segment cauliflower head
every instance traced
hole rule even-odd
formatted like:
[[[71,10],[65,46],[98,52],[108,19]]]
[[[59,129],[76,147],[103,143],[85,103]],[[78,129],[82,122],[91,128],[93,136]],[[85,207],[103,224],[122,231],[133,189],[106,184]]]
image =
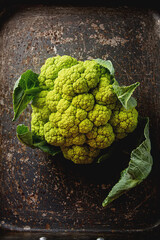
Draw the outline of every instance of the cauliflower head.
[[[38,79],[40,85],[46,89],[37,94],[32,103],[32,113],[31,128],[33,133],[45,140],[52,145],[61,147],[64,157],[72,161],[77,164],[85,164],[92,163],[94,158],[98,156],[100,149],[109,147],[115,140],[124,138],[128,133],[132,132],[136,128],[138,120],[138,113],[136,109],[126,110],[119,102],[112,86],[112,83],[110,75],[106,69],[93,60],[79,61],[72,57],[67,55],[48,58],[42,68]]]

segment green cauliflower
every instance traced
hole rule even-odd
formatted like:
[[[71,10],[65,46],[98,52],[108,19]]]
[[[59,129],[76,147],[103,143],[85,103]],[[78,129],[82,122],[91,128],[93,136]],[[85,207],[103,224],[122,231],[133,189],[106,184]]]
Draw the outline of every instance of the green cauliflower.
[[[107,148],[116,140],[124,138],[128,133],[133,132],[137,125],[138,119],[138,111],[134,108],[127,110],[120,104],[114,91],[112,84],[112,80],[110,75],[106,69],[95,61],[94,60],[78,61],[74,58],[69,56],[57,56],[47,59],[42,68],[38,80],[41,87],[48,90],[44,90],[37,94],[32,103],[32,113],[31,128],[33,133],[41,138],[46,140],[49,144],[60,147],[63,153],[64,157],[72,161],[77,164],[85,164],[92,163],[94,159],[98,156],[100,149]]]

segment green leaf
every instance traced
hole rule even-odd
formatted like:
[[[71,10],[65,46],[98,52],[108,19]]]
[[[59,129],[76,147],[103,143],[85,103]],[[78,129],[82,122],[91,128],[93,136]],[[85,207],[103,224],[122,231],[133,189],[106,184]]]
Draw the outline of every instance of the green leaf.
[[[135,90],[140,84],[139,82],[134,83],[129,86],[120,86],[118,82],[114,79],[114,81],[112,85],[115,93],[117,96],[117,97],[125,109],[129,110],[130,109],[136,107],[137,103],[136,99],[132,97],[132,95]]]
[[[120,86],[118,82],[113,78],[113,84],[112,84],[114,91],[117,96],[117,97],[125,109],[129,110],[130,109],[136,107],[137,103],[136,99],[132,97],[132,95],[135,90],[140,84],[141,83],[137,82],[129,86]],[[98,58],[98,59],[93,60],[95,61],[99,64],[107,69],[110,73],[112,77],[114,77],[115,70],[114,69],[112,62],[109,60],[103,60]]]
[[[110,60],[103,60],[99,58],[98,59],[94,59],[94,61],[95,61],[103,67],[104,67],[109,71],[112,76],[114,76],[115,71],[112,63]]]
[[[33,138],[32,133],[33,132],[29,131],[28,127],[23,124],[21,124],[17,126],[17,136],[19,140],[23,143],[28,146],[32,146],[33,144]]]
[[[34,135],[30,130],[29,132],[29,128],[23,124],[21,124],[17,126],[17,136],[20,141],[24,144],[28,146],[33,148],[37,148],[53,156],[62,151],[59,149],[61,148],[53,146],[49,144],[44,140],[43,140],[39,137]]]
[[[16,82],[14,86],[13,93],[13,104],[14,116],[13,121],[15,121],[26,108],[28,104],[29,104],[36,94],[36,93],[41,91],[41,88],[39,87],[38,74],[37,74],[30,70],[27,70],[26,72],[21,75],[21,76]]]
[[[34,147],[38,148],[44,152],[49,154],[53,156],[56,155],[56,154],[61,152],[60,148],[49,144],[44,140],[43,141],[40,137],[33,135],[33,139],[34,145],[33,143]]]
[[[141,132],[141,134],[140,139],[143,139],[141,143],[131,152],[129,165],[126,169],[122,171],[120,179],[111,190],[108,195],[106,199],[103,201],[102,206],[104,207],[108,205],[109,203],[113,201],[132,188],[133,188],[139,184],[145,179],[146,179],[149,174],[151,171],[153,163],[153,161],[151,153],[151,144],[149,136],[149,118],[145,118],[140,120],[141,121],[140,125],[142,125]]]

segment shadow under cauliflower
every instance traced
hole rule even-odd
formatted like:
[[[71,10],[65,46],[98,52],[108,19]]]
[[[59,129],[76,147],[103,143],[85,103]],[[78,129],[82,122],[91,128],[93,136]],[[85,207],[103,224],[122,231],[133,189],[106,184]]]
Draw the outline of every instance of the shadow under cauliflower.
[[[60,146],[63,153],[64,157],[78,164],[85,164],[92,163],[94,158],[98,156],[100,149],[107,148],[117,139],[122,139],[136,128],[138,121],[138,111],[134,108],[127,110],[120,104],[112,87],[110,75],[106,69],[93,60],[79,61],[69,56],[57,56],[47,59],[42,67],[39,77],[40,86],[47,87],[47,89],[37,94],[32,103],[32,117],[31,124],[32,132],[43,139],[44,139],[50,144],[56,146]]]

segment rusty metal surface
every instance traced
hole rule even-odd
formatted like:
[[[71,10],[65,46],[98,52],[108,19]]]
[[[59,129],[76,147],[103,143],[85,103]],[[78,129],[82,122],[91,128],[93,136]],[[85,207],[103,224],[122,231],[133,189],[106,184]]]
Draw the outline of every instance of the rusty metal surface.
[[[0,163],[1,167],[0,200],[0,227],[11,230],[52,232],[57,233],[73,233],[77,232],[96,233],[101,232],[105,233],[118,232],[141,232],[157,228],[160,218],[159,205],[160,197],[158,183],[158,158],[160,147],[159,131],[160,119],[160,16],[156,11],[147,9],[137,9],[124,7],[118,8],[97,7],[47,6],[41,5],[31,6],[21,6],[6,20],[1,28],[0,36],[1,66],[0,84],[1,124],[1,156]],[[151,137],[153,150],[154,164],[152,174],[140,185],[104,209],[101,207],[101,203],[119,176],[120,171],[128,165],[123,159],[117,163],[107,163],[102,167],[75,166],[58,155],[55,159],[37,150],[33,150],[20,144],[15,136],[16,126],[20,122],[29,123],[30,107],[20,118],[18,123],[12,123],[13,112],[12,107],[12,91],[14,83],[21,73],[30,68],[34,71],[39,72],[41,66],[47,58],[57,54],[61,55],[65,54],[70,55],[80,60],[99,58],[110,59],[114,64],[116,71],[116,78],[124,84],[140,81],[141,85],[135,93],[138,100],[138,109],[141,115],[150,117],[151,123]]]

